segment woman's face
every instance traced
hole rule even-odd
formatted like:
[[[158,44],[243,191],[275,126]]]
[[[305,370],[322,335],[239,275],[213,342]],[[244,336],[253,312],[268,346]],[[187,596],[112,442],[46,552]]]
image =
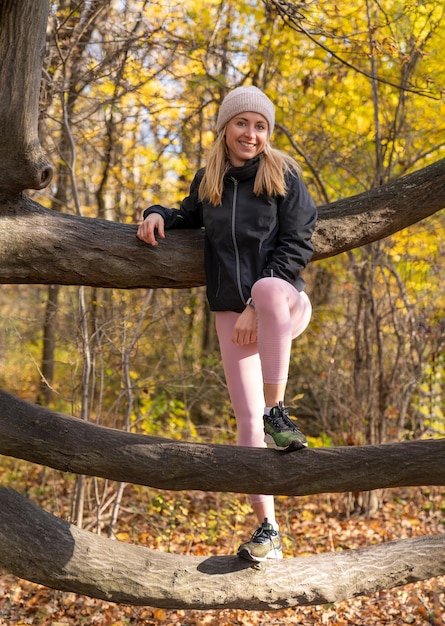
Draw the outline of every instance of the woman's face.
[[[232,166],[239,167],[243,166],[247,160],[251,159],[263,151],[267,141],[268,135],[268,124],[266,119],[260,114],[252,112],[243,112],[230,119],[226,126],[225,136],[230,162]]]

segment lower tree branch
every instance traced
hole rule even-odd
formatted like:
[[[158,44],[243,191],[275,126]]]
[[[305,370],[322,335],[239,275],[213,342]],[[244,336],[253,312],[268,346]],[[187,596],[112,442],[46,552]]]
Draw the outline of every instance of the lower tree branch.
[[[74,592],[118,603],[180,609],[211,609],[234,608],[252,610],[274,610],[300,606],[330,603],[361,595],[369,595],[381,590],[445,574],[445,536],[432,536],[389,542],[363,549],[274,561],[255,568],[235,556],[198,557],[161,553],[137,546],[109,540],[82,530],[44,511],[12,490],[0,487],[0,566],[19,577],[57,589]]]
[[[187,443],[125,432],[99,426],[28,403],[0,389],[0,453],[48,466],[56,469],[170,490],[195,490],[246,493],[267,493],[277,495],[301,495],[370,490],[389,487],[431,485],[445,485],[445,439],[416,441],[391,444],[312,449],[307,449],[289,453],[257,448],[241,448],[236,446]],[[258,472],[259,467],[268,467],[268,472]]]

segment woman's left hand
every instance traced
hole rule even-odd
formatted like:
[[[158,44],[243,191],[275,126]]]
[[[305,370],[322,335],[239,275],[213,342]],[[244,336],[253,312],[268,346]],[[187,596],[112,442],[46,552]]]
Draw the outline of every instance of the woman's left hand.
[[[232,337],[232,342],[236,345],[244,345],[257,342],[257,322],[255,309],[248,305],[245,310],[240,314],[234,326]]]

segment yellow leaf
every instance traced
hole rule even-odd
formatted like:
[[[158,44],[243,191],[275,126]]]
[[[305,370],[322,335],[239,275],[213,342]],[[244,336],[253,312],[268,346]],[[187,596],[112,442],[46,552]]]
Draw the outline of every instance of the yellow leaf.
[[[120,532],[116,534],[116,538],[120,541],[124,541],[129,540],[130,536],[128,532]]]
[[[313,511],[305,509],[304,509],[301,514],[301,516],[302,520],[307,521],[311,521],[314,519],[314,515]]]

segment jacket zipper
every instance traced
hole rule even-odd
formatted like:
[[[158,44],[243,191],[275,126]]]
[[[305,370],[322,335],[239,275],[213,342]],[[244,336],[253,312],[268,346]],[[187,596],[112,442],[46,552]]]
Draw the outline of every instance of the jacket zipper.
[[[242,289],[241,283],[240,268],[240,258],[239,251],[236,239],[235,227],[237,204],[238,182],[235,178],[231,178],[234,185],[234,190],[232,204],[232,221],[231,226],[232,242],[234,247],[235,257],[235,264],[236,278],[238,290],[241,300],[244,304],[244,295]]]

